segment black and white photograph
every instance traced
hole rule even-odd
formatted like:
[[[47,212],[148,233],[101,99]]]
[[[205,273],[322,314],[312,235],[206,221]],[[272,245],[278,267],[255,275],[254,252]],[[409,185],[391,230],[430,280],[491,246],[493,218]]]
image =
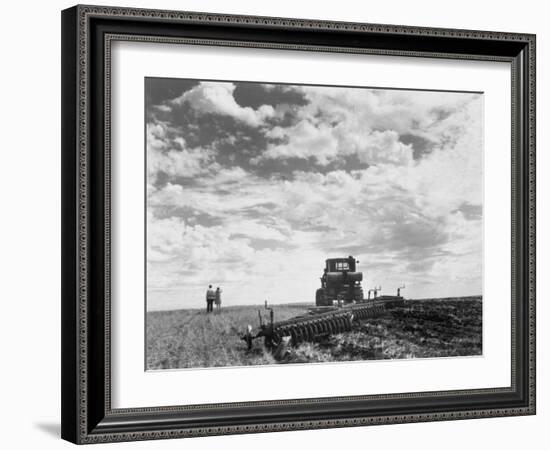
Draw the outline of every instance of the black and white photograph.
[[[49,449],[45,434],[76,444],[139,442],[144,447],[181,438],[201,448],[209,438],[223,446],[266,448],[337,447],[342,441],[421,448],[443,442],[450,450],[487,445],[504,449],[535,447],[543,430],[536,376],[543,365],[535,348],[548,329],[537,325],[537,290],[537,256],[545,258],[545,233],[536,233],[537,221],[548,219],[537,203],[537,141],[537,109],[545,99],[535,75],[545,68],[537,51],[548,33],[532,1],[495,16],[494,5],[470,2],[444,14],[435,2],[359,3],[266,5],[246,0],[249,8],[217,1],[193,6],[188,1],[168,4],[63,5],[56,23],[42,9],[32,24],[42,37],[16,53],[18,83],[7,83],[15,104],[5,108],[16,120],[9,134],[8,157],[19,154],[21,162],[6,165],[15,219],[5,221],[25,234],[4,233],[14,250],[10,266],[23,268],[20,277],[8,277],[7,305],[21,309],[8,326],[8,362],[21,383],[40,401],[10,427],[13,441],[29,440]],[[41,70],[43,101],[33,103],[46,112],[39,121],[25,120],[32,109],[21,97],[37,69],[20,55],[50,56],[56,40],[60,58],[57,71]],[[36,271],[29,271],[29,238],[57,248],[61,265],[52,260],[53,249],[38,253],[49,260]],[[18,150],[31,129],[46,142],[60,141],[60,159],[38,145],[33,155]],[[50,208],[38,172],[57,188],[59,208]],[[48,284],[60,290],[60,309],[43,300]],[[12,410],[29,409],[18,390],[10,389]],[[56,220],[38,220],[44,208],[58,211]],[[16,195],[21,185],[27,186],[28,202]],[[60,228],[51,240],[41,226]],[[39,340],[25,330],[39,330]],[[21,173],[32,171],[25,184]]]
[[[146,370],[154,370],[278,364],[482,356],[483,230],[483,93],[366,87],[330,86],[187,79],[145,78],[146,186]]]

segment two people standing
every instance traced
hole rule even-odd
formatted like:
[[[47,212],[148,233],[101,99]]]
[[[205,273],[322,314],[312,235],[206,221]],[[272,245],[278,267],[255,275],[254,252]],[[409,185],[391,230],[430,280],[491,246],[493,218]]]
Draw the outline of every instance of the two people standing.
[[[216,304],[216,308],[219,310],[221,307],[221,294],[222,290],[218,286],[215,291],[210,284],[206,293],[207,310],[207,313],[212,312],[213,312],[213,307],[214,303]]]

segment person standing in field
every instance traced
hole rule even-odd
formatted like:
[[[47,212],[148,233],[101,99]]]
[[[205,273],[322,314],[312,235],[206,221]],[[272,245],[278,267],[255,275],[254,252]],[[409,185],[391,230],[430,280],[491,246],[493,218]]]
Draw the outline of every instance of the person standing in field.
[[[208,313],[213,311],[213,304],[216,298],[216,294],[214,290],[212,289],[212,285],[209,285],[208,289],[206,293],[206,297],[207,307],[206,312]]]
[[[221,295],[222,291],[219,286],[216,290],[215,293],[215,301],[216,307],[219,311],[221,308]]]

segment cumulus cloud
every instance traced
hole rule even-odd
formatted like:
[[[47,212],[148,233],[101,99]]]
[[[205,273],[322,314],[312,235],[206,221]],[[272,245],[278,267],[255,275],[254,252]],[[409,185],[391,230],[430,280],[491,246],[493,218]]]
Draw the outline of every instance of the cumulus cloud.
[[[401,135],[415,136],[435,146],[456,135],[458,130],[453,128],[449,122],[463,116],[463,109],[468,107],[474,96],[468,94],[402,91],[302,86],[288,87],[298,91],[308,100],[307,104],[295,109],[296,123],[285,127],[277,126],[265,134],[273,140],[266,152],[256,158],[255,163],[265,159],[314,158],[318,164],[325,165],[341,157],[356,155],[360,161],[366,164],[411,164],[413,159],[413,145],[403,143],[400,139]],[[442,119],[452,117],[446,122]]]
[[[205,172],[212,161],[212,152],[203,148],[188,148],[184,138],[176,135],[171,137],[169,128],[165,123],[159,122],[147,124],[147,163],[148,183],[151,184],[156,181],[159,173],[163,173],[169,177],[192,177]]]
[[[214,82],[202,82],[171,101],[171,105],[180,105],[187,104],[199,113],[206,114],[219,114],[229,116],[250,126],[256,127],[264,123],[266,119],[273,116],[275,112],[271,105],[262,105],[256,109],[249,107],[242,107],[236,102],[233,94],[236,87],[234,83]]]
[[[289,128],[276,127],[265,134],[269,138],[286,141],[281,144],[270,144],[267,149],[256,161],[263,159],[276,159],[301,158],[306,159],[311,157],[316,159],[318,163],[323,165],[334,159],[338,152],[338,144],[337,139],[333,136],[331,128],[323,124],[319,125],[315,125],[308,120],[303,120]]]

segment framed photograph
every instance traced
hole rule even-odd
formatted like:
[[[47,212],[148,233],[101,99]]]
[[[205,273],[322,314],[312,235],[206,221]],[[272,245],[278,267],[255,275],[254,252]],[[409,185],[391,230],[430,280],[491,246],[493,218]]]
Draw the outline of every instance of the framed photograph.
[[[62,437],[77,444],[535,414],[535,35],[524,34],[89,6],[78,6],[62,11]]]

